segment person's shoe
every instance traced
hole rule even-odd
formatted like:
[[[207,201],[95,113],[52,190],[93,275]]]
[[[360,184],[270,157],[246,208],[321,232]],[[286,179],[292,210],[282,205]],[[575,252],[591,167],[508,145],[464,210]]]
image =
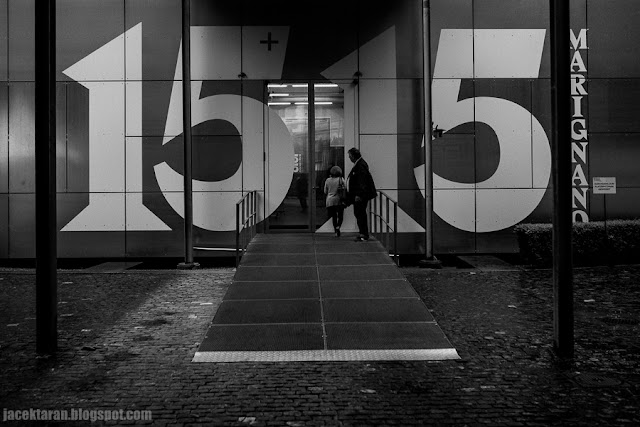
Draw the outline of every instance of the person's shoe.
[[[358,236],[353,240],[356,242],[361,242],[367,240],[363,237],[365,236],[360,235]]]
[[[338,236],[339,238],[341,234],[340,231],[340,227],[336,227],[335,230],[337,238]]]

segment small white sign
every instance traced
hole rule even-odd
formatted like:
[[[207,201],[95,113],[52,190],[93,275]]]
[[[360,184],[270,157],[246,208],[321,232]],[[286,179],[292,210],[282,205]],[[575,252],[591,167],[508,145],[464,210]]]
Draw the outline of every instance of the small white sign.
[[[616,177],[593,177],[593,194],[616,194]]]

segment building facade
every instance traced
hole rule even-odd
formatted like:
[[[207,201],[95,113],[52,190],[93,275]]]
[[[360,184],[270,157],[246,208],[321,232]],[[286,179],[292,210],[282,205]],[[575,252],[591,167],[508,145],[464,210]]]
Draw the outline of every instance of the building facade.
[[[233,248],[235,240],[235,204],[247,191],[258,190],[260,228],[267,232],[331,232],[324,211],[323,182],[333,164],[350,170],[346,150],[359,146],[379,188],[399,202],[400,253],[424,253],[424,140],[423,5],[421,0],[391,1],[374,7],[362,0],[328,0],[320,2],[191,0],[191,106],[192,110],[194,245],[206,248]],[[57,0],[57,128],[58,256],[63,257],[140,257],[183,255],[183,200],[181,0]],[[552,221],[549,1],[545,0],[431,0],[430,38],[433,121],[445,134],[433,141],[434,218],[434,253],[487,253],[518,251],[513,228],[518,223]],[[640,60],[640,5],[624,0],[572,0],[571,5],[572,141],[573,181],[573,213],[575,222],[640,217]],[[35,257],[34,0],[0,0],[0,258]],[[615,183],[615,193],[594,194],[594,182]],[[347,209],[346,227],[354,227],[352,212]]]

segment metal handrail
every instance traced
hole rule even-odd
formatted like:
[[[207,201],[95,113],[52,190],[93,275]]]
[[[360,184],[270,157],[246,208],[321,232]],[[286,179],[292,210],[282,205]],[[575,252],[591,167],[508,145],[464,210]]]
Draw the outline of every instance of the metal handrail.
[[[392,199],[383,191],[377,191],[377,196],[370,201],[369,210],[370,214],[371,232],[389,250],[389,246],[390,232],[393,232],[393,254],[394,262],[399,266],[399,259],[397,249],[397,234],[398,202]],[[393,204],[393,218],[390,217],[390,204]],[[393,220],[393,226],[389,223]]]
[[[257,191],[253,190],[244,195],[236,204],[236,268],[239,264],[241,256],[240,253],[245,254],[248,243],[252,240],[256,233],[257,225]]]

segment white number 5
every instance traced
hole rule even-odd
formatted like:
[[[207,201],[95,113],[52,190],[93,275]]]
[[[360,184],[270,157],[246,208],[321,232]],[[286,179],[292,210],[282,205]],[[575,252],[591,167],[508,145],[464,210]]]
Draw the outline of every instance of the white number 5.
[[[495,173],[485,181],[474,183],[463,183],[451,181],[434,174],[434,212],[453,227],[470,232],[490,232],[507,228],[523,220],[538,206],[547,189],[551,166],[551,156],[548,138],[538,120],[527,110],[514,102],[492,97],[481,97],[469,98],[458,101],[461,78],[538,78],[546,30],[515,30],[511,29],[471,30],[442,30],[432,84],[433,122],[441,128],[448,130],[469,122],[482,122],[491,127],[497,136],[500,148],[500,160]],[[417,183],[423,183],[424,166],[415,169]]]

